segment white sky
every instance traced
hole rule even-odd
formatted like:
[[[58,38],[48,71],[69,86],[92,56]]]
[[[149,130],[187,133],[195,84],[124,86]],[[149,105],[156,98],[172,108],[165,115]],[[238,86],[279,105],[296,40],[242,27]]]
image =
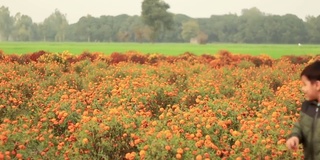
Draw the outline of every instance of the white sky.
[[[98,17],[102,15],[110,15],[115,16],[120,14],[137,15],[141,15],[141,4],[143,0],[0,0],[0,6],[8,7],[10,12],[13,17],[18,11],[22,14],[30,16],[36,23],[41,22],[50,15],[57,9],[62,13],[67,15],[67,19],[70,23],[74,23],[78,21],[80,17],[85,16],[89,14],[95,17]],[[278,15],[283,15],[288,13],[297,15],[299,17],[304,20],[306,16],[310,15],[312,16],[316,16],[320,15],[320,0],[163,0],[170,5],[169,11],[176,14],[184,14],[194,18],[207,18],[213,15],[221,15],[230,13],[234,13],[240,15],[242,9],[248,9],[256,6],[261,12]]]

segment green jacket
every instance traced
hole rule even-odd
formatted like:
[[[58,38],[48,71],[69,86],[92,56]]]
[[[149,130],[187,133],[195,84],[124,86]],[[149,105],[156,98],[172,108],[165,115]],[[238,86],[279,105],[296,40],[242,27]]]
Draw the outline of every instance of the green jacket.
[[[302,107],[300,113],[300,117],[299,121],[295,123],[291,133],[288,138],[293,137],[291,136],[296,136],[299,138],[299,142],[302,143],[303,147],[305,160],[320,160],[320,118],[318,118],[320,114],[319,112],[318,114],[319,107],[320,105],[315,101],[305,101],[302,103]]]

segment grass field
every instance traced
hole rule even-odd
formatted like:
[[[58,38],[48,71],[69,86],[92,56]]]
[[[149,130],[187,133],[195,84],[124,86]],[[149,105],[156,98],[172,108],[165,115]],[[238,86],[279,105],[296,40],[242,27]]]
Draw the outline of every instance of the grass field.
[[[41,50],[52,52],[59,52],[68,51],[74,54],[80,54],[85,51],[94,52],[101,52],[106,54],[110,54],[114,52],[118,52],[137,51],[143,53],[160,53],[166,55],[179,55],[186,52],[190,52],[198,55],[207,54],[213,54],[217,53],[221,50],[227,50],[233,53],[238,54],[245,54],[256,55],[265,54],[269,55],[274,58],[278,58],[284,55],[292,55],[315,54],[320,54],[320,45],[305,45],[299,46],[295,44],[290,45],[284,44],[217,44],[213,43],[204,45],[200,45],[184,43],[116,43],[88,43],[66,42],[62,43],[52,42],[0,42],[0,50],[7,54],[22,54],[35,52]]]

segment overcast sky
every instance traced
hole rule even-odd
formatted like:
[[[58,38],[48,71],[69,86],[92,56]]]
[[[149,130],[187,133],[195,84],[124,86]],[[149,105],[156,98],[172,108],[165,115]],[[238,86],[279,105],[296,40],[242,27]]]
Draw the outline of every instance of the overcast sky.
[[[8,7],[11,14],[13,17],[18,11],[22,14],[30,16],[36,23],[41,22],[57,9],[62,13],[67,15],[67,19],[70,23],[74,23],[78,21],[80,17],[85,16],[89,14],[95,17],[98,17],[102,15],[110,15],[115,16],[120,14],[137,15],[141,15],[141,4],[143,0],[0,0],[0,6]],[[310,15],[312,16],[316,16],[320,15],[320,0],[163,0],[170,5],[169,11],[176,14],[184,14],[194,18],[207,18],[213,15],[221,15],[230,13],[234,13],[240,15],[242,9],[248,9],[256,6],[261,12],[278,15],[283,15],[288,13],[297,15],[299,17],[304,20],[306,16]]]

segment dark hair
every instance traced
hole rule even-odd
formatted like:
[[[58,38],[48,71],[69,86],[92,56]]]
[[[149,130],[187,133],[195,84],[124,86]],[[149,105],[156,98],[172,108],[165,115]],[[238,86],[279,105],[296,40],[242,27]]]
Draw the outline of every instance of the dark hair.
[[[300,77],[305,76],[312,82],[315,81],[320,80],[320,61],[318,60],[316,60],[316,61],[312,63],[305,67],[301,73]]]

